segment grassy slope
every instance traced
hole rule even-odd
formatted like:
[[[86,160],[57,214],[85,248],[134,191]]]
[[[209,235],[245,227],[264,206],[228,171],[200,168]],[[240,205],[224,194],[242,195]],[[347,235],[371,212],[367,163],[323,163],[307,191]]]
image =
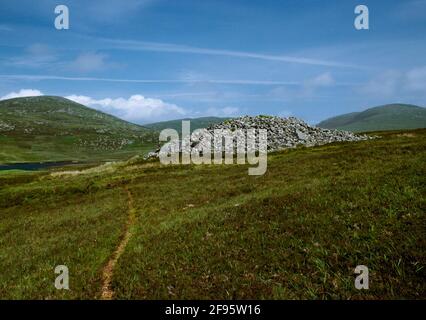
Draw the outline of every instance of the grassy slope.
[[[41,173],[0,173],[0,298],[95,298],[100,296],[100,274],[124,229],[127,213],[127,200],[124,185],[132,192],[137,216],[130,241],[119,261],[112,283],[118,298],[353,298],[426,298],[425,269],[425,191],[426,129],[403,133],[387,132],[379,140],[296,149],[269,155],[267,173],[263,176],[247,176],[247,166],[185,166],[165,167],[155,163],[126,165],[110,171],[58,178]],[[69,293],[53,289],[54,266],[63,263],[69,265],[71,276]],[[358,291],[353,288],[354,266],[365,263],[370,269],[370,291]]]
[[[0,101],[0,163],[15,162],[59,161],[64,160],[107,160],[122,159],[151,149],[154,144],[155,134],[146,128],[126,122],[107,114],[94,110],[60,97],[40,97],[20,98]],[[5,130],[5,125],[14,126],[14,130]],[[121,144],[126,140],[132,140],[132,144]]]
[[[368,109],[362,112],[358,112],[346,114],[328,119],[323,121],[318,124],[319,127],[334,129],[346,130],[358,132],[363,131],[369,131],[392,130],[403,129],[426,128],[426,109],[421,107],[403,104],[391,104],[389,105],[381,106]]]
[[[201,128],[206,128],[210,125],[222,122],[230,118],[210,117],[199,117],[201,118],[187,119],[183,119],[167,121],[149,124],[145,125],[145,127],[158,131],[165,129],[172,129],[177,130],[181,134],[182,126],[182,120],[191,120],[191,131]]]

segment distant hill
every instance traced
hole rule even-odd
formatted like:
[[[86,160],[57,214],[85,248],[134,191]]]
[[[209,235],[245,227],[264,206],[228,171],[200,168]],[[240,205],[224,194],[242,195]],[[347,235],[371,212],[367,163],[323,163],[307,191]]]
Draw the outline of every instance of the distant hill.
[[[324,128],[345,130],[357,132],[366,131],[392,130],[405,129],[426,128],[426,108],[407,104],[390,104],[386,105],[370,108],[361,112],[356,112],[345,114],[327,119],[319,123],[317,126]]]
[[[154,123],[143,125],[146,127],[158,131],[165,129],[172,129],[176,130],[181,134],[182,124],[182,120],[190,120],[191,122],[190,124],[191,132],[197,129],[204,128],[208,127],[210,125],[220,123],[230,118],[212,117],[201,117],[199,118],[189,118],[167,121]]]
[[[77,160],[114,159],[126,157],[138,153],[148,145],[152,145],[158,137],[152,130],[138,125],[129,123],[125,121],[61,97],[47,96],[33,97],[17,98],[0,101],[0,162],[23,162],[42,161]]]

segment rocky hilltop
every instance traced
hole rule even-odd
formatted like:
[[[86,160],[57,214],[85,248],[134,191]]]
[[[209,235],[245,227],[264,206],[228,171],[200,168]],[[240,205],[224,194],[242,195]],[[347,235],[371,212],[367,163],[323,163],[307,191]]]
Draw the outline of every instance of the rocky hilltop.
[[[372,139],[373,137],[365,135],[355,134],[351,132],[331,129],[325,129],[309,125],[304,121],[294,117],[284,118],[273,116],[245,116],[224,121],[220,123],[212,125],[205,129],[204,132],[200,131],[193,133],[191,145],[192,150],[202,151],[208,144],[212,137],[219,136],[218,130],[228,130],[232,136],[237,137],[241,134],[245,134],[247,129],[264,129],[267,133],[267,151],[275,151],[295,147],[300,145],[311,146],[321,145],[334,142],[353,141],[358,141]],[[163,148],[161,152],[171,153],[174,150],[182,150],[182,140],[168,143],[167,148]],[[158,157],[160,150],[149,154],[148,157]],[[235,143],[233,147],[234,149],[239,146]],[[258,148],[258,142],[254,147]],[[228,152],[233,150],[222,150]],[[250,135],[246,136],[249,140]]]

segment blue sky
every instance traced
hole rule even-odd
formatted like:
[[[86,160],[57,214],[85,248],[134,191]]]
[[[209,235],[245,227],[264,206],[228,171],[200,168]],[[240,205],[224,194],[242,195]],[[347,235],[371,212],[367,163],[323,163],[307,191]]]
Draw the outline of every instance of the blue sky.
[[[271,114],[283,116],[297,116],[311,123],[316,123],[328,117],[386,103],[401,102],[424,106],[426,102],[426,0],[384,1],[364,1],[340,0],[332,1],[296,0],[292,1],[206,0],[125,0],[57,1],[1,0],[0,8],[0,98],[42,94],[63,96],[134,122],[142,123],[178,118],[212,115],[221,116],[234,116],[246,114]],[[354,9],[359,3],[369,7],[370,30],[355,30],[354,25]],[[55,15],[54,10],[57,4],[67,5],[70,12],[70,30],[56,30],[54,26]]]

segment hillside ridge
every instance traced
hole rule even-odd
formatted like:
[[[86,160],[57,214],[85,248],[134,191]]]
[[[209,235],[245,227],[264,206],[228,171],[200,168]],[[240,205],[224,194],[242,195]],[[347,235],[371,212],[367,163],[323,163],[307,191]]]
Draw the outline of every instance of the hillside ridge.
[[[125,158],[146,152],[147,147],[151,148],[158,136],[155,131],[136,124],[131,123],[108,114],[85,106],[62,97],[50,96],[37,96],[8,99],[0,101],[0,163],[63,161],[73,160],[90,160],[94,158],[101,158],[105,160],[112,160]]]
[[[393,103],[374,107],[358,112],[353,112],[329,118],[318,123],[317,126],[324,128],[345,130],[358,132],[363,131],[397,130],[404,129],[413,129],[426,127],[426,108],[410,104]]]

